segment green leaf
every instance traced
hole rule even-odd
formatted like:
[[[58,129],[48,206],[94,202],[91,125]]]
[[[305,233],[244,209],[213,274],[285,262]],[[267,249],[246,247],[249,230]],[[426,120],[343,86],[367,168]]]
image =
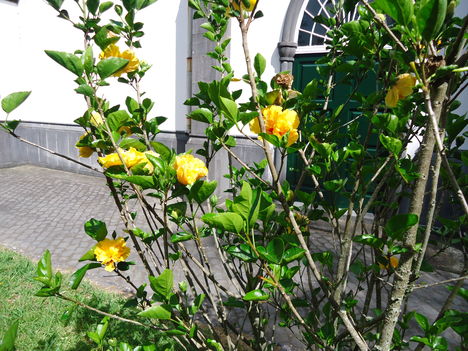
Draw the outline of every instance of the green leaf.
[[[317,97],[320,91],[318,87],[318,80],[316,80],[314,79],[308,83],[304,89],[303,93],[303,97],[311,100],[315,100]]]
[[[164,320],[168,320],[171,319],[172,309],[171,305],[166,305],[162,305],[154,306],[149,308],[137,314],[140,315],[138,316],[154,319]]]
[[[319,262],[323,265],[325,265],[331,268],[333,265],[333,253],[329,251],[325,251],[321,252],[317,252],[312,254],[313,259],[318,261]]]
[[[418,216],[415,214],[400,214],[392,217],[387,223],[385,227],[386,234],[395,239],[401,239],[404,233],[410,228],[418,223]]]
[[[236,257],[245,262],[254,262],[257,258],[257,257],[251,247],[247,244],[244,243],[237,246],[236,245],[232,245],[225,248],[226,252],[227,252],[233,256]]]
[[[85,275],[88,270],[101,267],[101,263],[88,263],[76,271],[71,275],[69,283],[72,290],[73,289],[77,289]]]
[[[443,24],[446,16],[447,8],[447,0],[421,0],[415,14],[417,25],[420,33],[425,41],[430,41],[437,35]]]
[[[413,336],[410,338],[410,342],[411,341],[422,343],[428,346],[432,346],[431,345],[429,341],[428,338],[426,338],[418,336]]]
[[[393,18],[397,23],[403,26],[407,26],[410,22],[413,15],[414,10],[413,5],[413,0],[377,0],[372,3],[373,7],[379,10]]]
[[[158,0],[137,0],[137,9],[140,10],[151,5],[157,1]]]
[[[174,203],[167,205],[167,213],[172,216],[174,216],[174,215],[179,217],[181,216],[185,216],[187,209],[187,202],[183,201],[175,203]]]
[[[31,91],[27,91],[29,92],[15,92],[8,95],[2,99],[1,104],[3,110],[7,113],[9,113],[16,109],[19,106],[28,98],[31,93]]]
[[[168,161],[169,161],[170,158],[172,154],[171,149],[170,149],[165,145],[161,143],[157,142],[151,142],[151,144],[155,151],[156,152],[164,159]]]
[[[17,337],[17,332],[19,323],[18,319],[17,321],[13,322],[8,329],[4,335],[1,341],[0,346],[0,351],[14,351],[16,350],[15,346],[15,342]]]
[[[259,133],[258,135],[267,141],[271,144],[277,147],[283,147],[281,139],[277,136],[273,134],[263,133]]]
[[[88,235],[95,240],[99,242],[100,241],[104,240],[108,233],[107,228],[105,223],[96,219],[92,218],[84,224],[84,229],[87,235]]]
[[[102,13],[108,10],[109,9],[113,6],[113,2],[111,1],[106,1],[102,3],[99,6],[99,12]]]
[[[217,185],[217,181],[212,181],[210,182],[208,181],[199,180],[195,183],[194,183],[190,190],[190,192],[189,197],[193,199],[198,203],[200,204],[204,202],[213,194],[216,189]]]
[[[86,84],[83,84],[74,90],[79,94],[82,94],[86,96],[91,97],[94,95],[94,91],[90,86]]]
[[[137,139],[129,137],[122,139],[119,144],[120,148],[128,150],[131,146],[132,147],[141,152],[146,151],[146,146],[144,143]]]
[[[101,27],[94,37],[94,40],[101,50],[103,50],[109,45],[118,41],[120,37],[109,37],[108,34],[109,30],[105,27]]]
[[[128,121],[130,117],[128,113],[124,110],[119,110],[109,114],[107,117],[107,121],[112,131],[116,132]]]
[[[378,238],[373,235],[369,234],[366,234],[362,235],[354,236],[353,241],[367,245],[378,249],[383,247],[384,243],[382,239]]]
[[[414,315],[414,317],[416,321],[424,332],[427,333],[425,332],[429,331],[430,326],[427,317],[421,314],[416,312]]]
[[[324,187],[328,190],[334,192],[339,192],[344,186],[347,180],[348,179],[339,179],[337,180],[333,180],[325,181],[324,183]]]
[[[203,222],[209,225],[221,230],[230,232],[239,233],[243,230],[244,226],[244,222],[241,216],[236,213],[230,212],[225,212],[223,213],[210,213],[205,215],[201,218]]]
[[[157,277],[149,276],[150,284],[153,291],[166,298],[168,298],[172,292],[173,284],[174,279],[172,270],[166,269]]]
[[[73,314],[77,308],[78,305],[74,304],[73,304],[64,311],[60,318],[60,320],[61,324],[65,326],[65,327],[68,326],[72,316],[73,316]]]
[[[10,121],[6,121],[5,124],[8,129],[12,131],[16,131],[15,130],[18,126],[20,124],[20,120],[8,120]]]
[[[397,158],[402,148],[402,141],[399,139],[381,134],[380,133],[379,139],[383,146],[391,153]]]
[[[47,288],[49,287],[44,287],[39,290],[39,291],[35,293],[35,296],[42,297],[47,297],[54,296],[59,290],[60,289],[55,287]]]
[[[126,10],[129,11],[134,10],[136,6],[136,0],[122,0],[122,2]]]
[[[437,336],[433,341],[431,346],[433,350],[438,351],[446,351],[448,348],[448,344],[446,339],[442,336]]]
[[[99,62],[96,67],[99,75],[102,79],[104,79],[110,76],[124,68],[127,64],[128,64],[129,60],[121,58],[113,57],[106,59]]]
[[[264,72],[266,67],[266,59],[259,53],[255,56],[254,61],[254,68],[256,72],[258,77],[260,78]]]
[[[47,0],[48,4],[54,8],[54,9],[59,10],[60,10],[61,7],[64,1],[65,0]]]
[[[283,258],[284,262],[288,263],[301,258],[304,256],[305,250],[299,247],[293,247],[289,249],[284,253]]]
[[[265,301],[269,299],[269,294],[259,289],[255,289],[257,290],[253,290],[245,294],[246,295],[242,298],[246,301]]]
[[[223,305],[228,307],[232,307],[245,308],[245,303],[241,300],[239,300],[231,296],[230,295],[227,300],[223,302]]]
[[[364,149],[364,147],[360,144],[356,142],[352,141],[345,147],[346,153],[346,154],[356,159],[360,157],[363,153]]]
[[[193,315],[197,312],[198,312],[201,307],[203,302],[205,298],[205,294],[200,294],[195,298],[193,303],[191,307],[190,308],[190,314]]]
[[[80,58],[75,55],[68,53],[63,52],[53,51],[46,50],[45,53],[51,58],[59,64],[76,75],[80,77],[83,73],[84,68]]]
[[[51,255],[49,250],[46,250],[43,255],[39,261],[37,265],[37,270],[36,272],[38,277],[42,277],[46,278],[49,282],[52,278],[52,270]]]
[[[86,252],[79,260],[79,262],[90,260],[93,261],[95,260],[95,253],[94,255],[95,246],[94,246]]]
[[[86,3],[86,5],[89,11],[94,15],[96,15],[97,11],[99,7],[99,4],[100,0],[87,0]]]
[[[271,263],[280,264],[284,253],[284,248],[285,248],[283,240],[280,238],[274,238],[273,240],[269,242],[266,248],[266,252],[264,254],[265,258]]]
[[[166,331],[165,330],[165,334],[169,336],[177,336],[186,335],[187,333],[187,331],[179,329],[171,329]]]
[[[252,202],[252,190],[250,184],[245,181],[243,181],[241,190],[239,196],[236,197],[232,206],[232,210],[236,213],[242,216],[246,221],[248,220]]]
[[[213,121],[213,115],[211,111],[206,108],[203,108],[195,110],[188,114],[188,118],[198,121],[206,123],[212,123]]]
[[[171,242],[174,243],[181,242],[189,240],[193,238],[193,235],[189,233],[184,232],[180,232],[171,236]]]
[[[220,100],[221,108],[227,117],[232,121],[237,122],[238,118],[238,110],[237,103],[234,101],[230,99],[226,98],[220,96]]]
[[[83,67],[86,73],[88,73],[88,74],[92,72],[94,66],[93,57],[93,53],[92,48],[90,45],[85,51],[82,57],[83,63]]]
[[[216,351],[224,351],[222,344],[215,340],[211,339],[207,339],[207,344]]]

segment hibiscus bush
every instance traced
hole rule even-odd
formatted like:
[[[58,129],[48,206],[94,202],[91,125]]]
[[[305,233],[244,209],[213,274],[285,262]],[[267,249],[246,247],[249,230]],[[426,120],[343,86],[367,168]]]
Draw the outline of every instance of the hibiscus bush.
[[[467,118],[457,113],[459,95],[466,86],[465,34],[468,21],[453,16],[455,0],[411,0],[341,1],[330,7],[331,18],[315,17],[330,29],[327,35],[328,54],[318,61],[318,78],[310,81],[302,92],[295,90],[290,71],[264,78],[266,59],[259,53],[252,56],[248,40],[249,28],[262,18],[262,0],[188,0],[195,19],[203,19],[204,37],[213,43],[209,55],[220,79],[198,83],[199,91],[185,103],[193,108],[187,117],[206,125],[203,147],[179,154],[158,141],[159,127],[166,119],[155,116],[155,102],[145,96],[139,84],[151,66],[137,58],[144,26],[137,15],[156,0],[136,0],[75,2],[82,14],[71,19],[61,0],[46,0],[60,15],[83,33],[85,46],[72,53],[46,50],[46,54],[75,75],[76,91],[87,102],[81,117],[74,121],[85,130],[76,145],[82,158],[97,153],[99,165],[92,168],[103,173],[124,225],[123,233],[109,233],[104,222],[92,218],[85,223],[85,232],[97,242],[79,260],[88,262],[72,275],[68,287],[76,290],[89,269],[105,269],[119,276],[135,290],[126,306],[134,312],[134,318],[123,320],[172,337],[167,350],[273,350],[286,341],[296,349],[355,350],[449,349],[444,333],[449,328],[459,335],[458,350],[467,348],[467,314],[450,308],[455,295],[467,297],[462,285],[466,273],[453,281],[450,295],[434,321],[404,306],[411,291],[430,287],[417,281],[422,269],[428,269],[424,257],[430,238],[446,229],[453,234],[437,238],[466,249],[466,238],[463,233],[468,207],[465,201],[467,152],[461,150]],[[69,298],[59,272],[54,274],[49,251],[38,264],[37,278],[43,285],[37,296],[61,298],[112,318],[123,319]],[[247,73],[233,71],[226,53],[230,41],[225,32],[232,21],[241,31]],[[105,331],[111,322],[106,318],[89,337],[103,350],[156,350],[154,345],[129,345],[122,341],[105,339]],[[210,181],[210,166],[220,154],[229,160],[229,188],[218,190],[216,181]],[[242,135],[265,156],[262,162],[249,164],[237,154],[235,134]],[[118,103],[102,96],[101,86],[124,84],[132,88],[135,94]],[[133,263],[128,261],[130,250],[135,250],[148,275],[147,284],[139,285],[132,280]],[[445,190],[455,207],[453,218],[441,218],[438,189]],[[325,251],[316,244],[318,223],[329,231],[335,250]],[[2,100],[2,107],[8,114],[27,97],[27,93],[16,93]],[[287,159],[297,159],[295,184],[286,181]],[[340,87],[347,87],[348,95],[340,97],[340,104],[331,108],[331,100]],[[7,121],[1,126],[15,138],[18,121]],[[343,24],[343,18],[357,6],[360,19]],[[415,336],[407,333],[413,319],[421,327]],[[243,90],[233,90],[231,83],[239,79],[246,84]],[[372,92],[361,88],[370,80],[375,82]],[[117,19],[103,20],[104,12],[118,15]],[[408,152],[410,143],[417,146],[416,156]],[[355,112],[351,120],[345,116],[351,105]],[[138,209],[128,206],[134,200]]]

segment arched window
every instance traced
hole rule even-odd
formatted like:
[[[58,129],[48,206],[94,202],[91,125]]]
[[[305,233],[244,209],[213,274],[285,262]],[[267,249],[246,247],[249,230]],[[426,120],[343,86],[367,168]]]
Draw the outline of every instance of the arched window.
[[[290,0],[287,12],[284,21],[281,39],[278,45],[281,67],[281,71],[292,70],[294,59],[296,54],[327,53],[326,44],[328,39],[327,34],[330,29],[325,25],[313,20],[320,15],[329,18],[335,16],[335,7],[340,0]],[[358,19],[359,15],[357,8],[347,14],[342,10],[339,14],[340,22],[343,23]]]
[[[326,41],[328,40],[327,33],[330,29],[329,27],[314,20],[315,16],[322,16],[328,18],[334,17],[336,13],[335,7],[339,0],[309,0],[304,2],[303,6],[302,17],[299,23],[296,41],[298,45],[297,53],[326,52]],[[338,15],[341,23],[352,21],[358,18],[359,16],[357,8],[347,14],[342,10]]]

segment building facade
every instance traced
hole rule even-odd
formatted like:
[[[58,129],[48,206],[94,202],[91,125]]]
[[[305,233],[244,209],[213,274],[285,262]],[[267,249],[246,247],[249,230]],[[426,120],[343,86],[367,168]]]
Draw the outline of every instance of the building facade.
[[[74,146],[83,130],[72,122],[87,109],[83,96],[74,93],[73,75],[62,68],[45,55],[44,50],[72,52],[79,48],[83,41],[79,32],[66,21],[57,17],[56,13],[45,1],[29,0],[0,0],[0,43],[5,54],[0,56],[2,75],[0,82],[0,97],[15,91],[32,91],[30,98],[14,114],[14,118],[24,121],[17,130],[19,135],[49,149],[61,152],[72,158],[78,158],[78,152]],[[143,48],[137,51],[137,56],[153,65],[145,77],[142,88],[156,104],[154,112],[169,119],[161,127],[160,141],[174,148],[179,152],[198,148],[203,142],[205,124],[188,120],[189,107],[182,103],[197,90],[197,81],[211,81],[216,78],[216,72],[211,67],[211,60],[205,55],[211,43],[203,37],[204,30],[200,28],[201,21],[193,19],[186,0],[160,0],[141,12],[138,19],[145,23],[145,35],[142,41]],[[327,7],[339,0],[264,0],[259,2],[259,7],[266,15],[253,23],[249,37],[252,56],[258,51],[267,59],[267,68],[264,75],[268,80],[278,72],[287,70],[295,72],[296,79],[307,80],[307,70],[317,56],[323,55],[326,51],[325,45],[326,27],[313,21],[316,15],[330,15]],[[87,169],[16,140],[5,133],[0,133],[0,168],[24,164],[31,164],[69,171],[90,173]],[[241,34],[236,22],[232,21],[230,31],[232,41],[228,49],[230,61],[238,78],[246,73],[241,44]],[[237,153],[246,161],[260,161],[264,156],[246,140],[238,136]],[[222,183],[227,181],[222,176],[227,173],[227,155],[220,151],[211,170],[212,177]],[[123,104],[126,96],[133,92],[114,88],[103,93],[114,104]],[[76,7],[73,0],[65,0],[64,9]],[[357,15],[355,10],[346,20],[353,20]],[[95,164],[95,158],[83,161]],[[466,3],[458,10],[462,12],[466,9]],[[248,86],[244,84],[243,89],[248,92]]]

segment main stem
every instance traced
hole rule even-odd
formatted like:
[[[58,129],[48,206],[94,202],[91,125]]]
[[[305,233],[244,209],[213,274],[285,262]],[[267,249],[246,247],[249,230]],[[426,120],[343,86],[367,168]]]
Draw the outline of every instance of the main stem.
[[[394,329],[400,314],[402,302],[403,302],[412,272],[412,263],[417,254],[414,248],[416,241],[418,226],[414,225],[405,234],[403,241],[403,245],[408,251],[402,254],[399,266],[396,271],[394,283],[388,306],[385,312],[384,323],[382,329],[380,342],[376,345],[376,350],[383,351],[388,351],[391,345]],[[426,130],[419,154],[419,161],[417,172],[420,176],[414,185],[412,198],[410,204],[409,213],[415,214],[421,216],[422,209],[425,191],[435,145],[435,127],[432,119],[429,117]],[[448,83],[444,82],[434,88],[432,94],[426,93],[426,109],[432,108],[435,118],[435,123],[438,123],[442,110],[443,102],[447,91]]]

